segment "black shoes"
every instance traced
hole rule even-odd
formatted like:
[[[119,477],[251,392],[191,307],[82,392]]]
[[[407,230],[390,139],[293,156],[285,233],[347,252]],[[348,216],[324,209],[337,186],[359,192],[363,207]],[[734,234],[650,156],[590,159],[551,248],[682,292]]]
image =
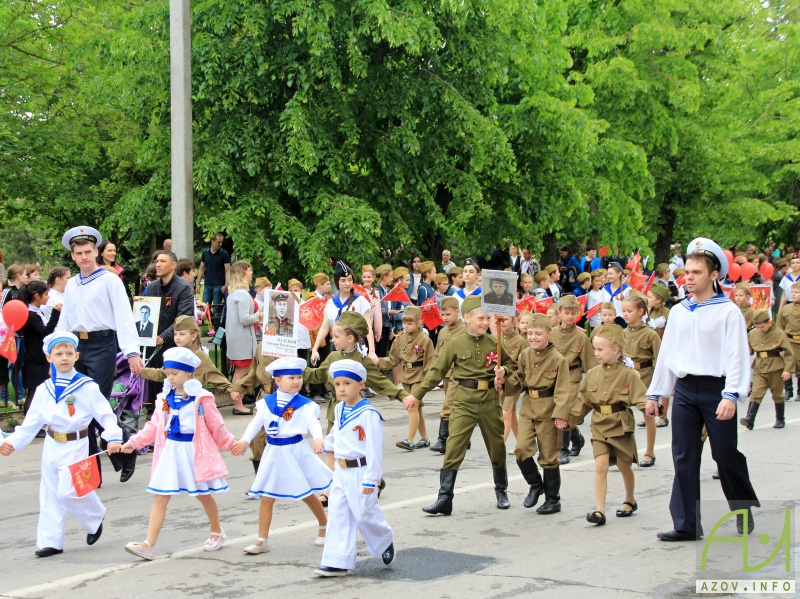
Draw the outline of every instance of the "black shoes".
[[[639,464],[640,467],[652,467],[655,463],[656,459],[655,456],[647,453],[644,454],[645,459],[641,460]],[[645,458],[652,458],[649,460]]]
[[[775,404],[776,416],[776,421],[772,428],[781,429],[785,427],[785,403],[779,403]]]
[[[632,508],[630,510],[620,509],[616,511],[616,517],[628,517],[632,516],[633,512],[638,511],[638,503],[636,502],[631,503],[631,502],[626,501],[622,503]]]
[[[506,510],[510,508],[510,504],[507,493],[508,483],[507,470],[505,465],[501,467],[493,467],[493,476],[498,509]]]
[[[457,470],[445,469],[440,469],[440,488],[437,500],[429,506],[423,507],[422,510],[429,514],[434,514],[451,515],[452,511],[452,504],[454,493],[454,487],[457,474]]]
[[[522,461],[516,461],[525,480],[530,486],[529,492],[523,503],[524,508],[532,508],[537,504],[540,497],[544,492],[544,485],[536,463],[532,457]]]
[[[128,481],[133,475],[135,471],[134,469],[128,468],[123,468],[120,475],[120,482],[124,483]]]
[[[559,453],[558,460],[561,465],[569,464],[570,460],[570,454],[568,450],[562,449],[563,450]]]
[[[560,499],[560,470],[556,468],[543,469],[543,481],[545,493],[545,503],[536,510],[537,513],[546,515],[561,512]]]
[[[748,406],[747,413],[745,417],[740,419],[740,424],[744,426],[749,430],[753,430],[755,419],[760,406],[760,404],[751,401]]]
[[[41,558],[48,557],[59,554],[63,553],[63,550],[50,547],[46,547],[48,548],[39,549],[35,551],[35,555]]]
[[[446,443],[449,436],[449,420],[442,419],[440,422],[437,442],[433,445],[429,447],[430,450],[444,455],[446,448]]]
[[[103,529],[103,523],[101,522],[96,532],[87,534],[86,540],[88,545],[92,545],[96,543],[102,535]]]
[[[578,432],[577,444],[575,439],[573,439],[572,444],[572,448],[569,452],[569,456],[578,456],[585,444],[585,438],[579,430],[573,429]]]
[[[591,523],[601,526],[606,524],[606,518],[604,513],[599,511],[595,511],[586,514],[586,520]]]
[[[696,534],[682,531],[672,530],[671,531],[658,533],[657,536],[661,540],[673,542],[690,541],[695,541],[702,537],[698,537]]]
[[[390,566],[394,563],[396,559],[396,555],[393,543],[391,543],[387,549],[382,553],[382,561],[386,566]]]
[[[754,520],[751,509],[749,507],[747,510],[748,524],[748,529],[747,533],[748,535],[753,532],[754,528]],[[743,515],[738,514],[736,518],[737,526],[737,532],[741,535],[743,535]]]

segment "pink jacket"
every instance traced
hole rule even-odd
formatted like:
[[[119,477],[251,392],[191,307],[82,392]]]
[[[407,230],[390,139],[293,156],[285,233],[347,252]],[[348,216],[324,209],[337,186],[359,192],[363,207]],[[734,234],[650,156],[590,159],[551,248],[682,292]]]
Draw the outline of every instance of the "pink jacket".
[[[218,449],[229,451],[237,440],[226,428],[222,417],[215,404],[214,396],[206,390],[195,400],[195,431],[193,439],[195,476],[198,483],[226,476],[228,471]],[[155,442],[152,469],[156,466],[166,442],[166,420],[163,405],[164,393],[157,395],[160,401],[156,401],[156,408],[151,419],[142,430],[130,438],[131,445],[138,450]],[[202,405],[203,416],[197,413]]]

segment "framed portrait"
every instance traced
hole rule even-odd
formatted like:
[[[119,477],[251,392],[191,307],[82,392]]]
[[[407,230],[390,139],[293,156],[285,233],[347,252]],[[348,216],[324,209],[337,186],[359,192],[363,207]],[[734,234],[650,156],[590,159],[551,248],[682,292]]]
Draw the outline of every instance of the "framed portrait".
[[[297,357],[297,351],[299,327],[299,304],[290,292],[278,289],[264,288],[264,313],[262,345],[262,354],[277,357]]]
[[[133,304],[133,314],[137,333],[139,337],[139,345],[145,347],[155,347],[158,334],[157,330],[160,315],[161,301],[161,297],[135,297]]]
[[[517,273],[510,271],[483,270],[482,275],[481,302],[481,311],[490,314],[512,317],[516,315],[516,301]]]

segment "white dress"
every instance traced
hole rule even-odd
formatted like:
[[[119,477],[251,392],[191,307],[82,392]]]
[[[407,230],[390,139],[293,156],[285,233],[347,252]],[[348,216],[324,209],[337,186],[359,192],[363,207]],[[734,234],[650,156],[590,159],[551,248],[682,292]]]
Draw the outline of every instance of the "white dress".
[[[186,494],[194,496],[215,493],[226,492],[229,487],[224,477],[202,482],[196,482],[194,462],[195,450],[194,444],[189,436],[187,441],[181,441],[170,439],[168,434],[164,448],[151,474],[150,482],[147,488],[148,492],[160,495],[175,495]],[[193,435],[195,424],[195,409],[194,402],[190,402],[181,407],[178,411],[178,416],[180,420],[180,433],[186,435]],[[172,411],[166,418],[165,430],[169,431],[173,415]]]
[[[263,427],[267,430],[267,444],[262,456],[257,474],[249,491],[250,496],[265,496],[278,499],[301,500],[313,493],[328,489],[332,481],[333,473],[301,436],[309,432],[314,439],[323,439],[319,418],[319,405],[309,401],[293,411],[289,420],[276,416],[267,405],[267,399],[280,397],[284,402],[294,397],[278,392],[260,399],[256,404],[256,414],[243,435],[243,439],[250,442]],[[281,446],[273,443],[290,443]],[[283,413],[283,409],[279,407],[278,412]]]

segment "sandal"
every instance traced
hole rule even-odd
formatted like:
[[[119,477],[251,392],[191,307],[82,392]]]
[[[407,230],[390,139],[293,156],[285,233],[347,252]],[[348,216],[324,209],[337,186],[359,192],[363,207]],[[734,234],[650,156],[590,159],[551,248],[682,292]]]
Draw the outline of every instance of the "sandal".
[[[147,560],[153,560],[155,551],[154,549],[147,540],[140,542],[133,542],[126,544],[125,551]]]
[[[321,494],[319,497],[321,503],[323,507],[327,508],[328,506],[328,495],[326,494]]]
[[[645,458],[649,457],[653,459],[650,460],[644,459],[639,463],[640,467],[650,467],[654,465],[656,460],[655,456],[647,453],[645,453],[644,456]]]
[[[632,502],[625,501],[622,506],[628,506],[632,509],[628,510],[623,508],[616,511],[616,517],[630,517],[638,508],[638,503],[636,502],[630,503]]]
[[[253,412],[254,413],[252,409],[248,410],[244,410],[244,411],[233,408],[232,413],[234,415],[253,415]]]
[[[227,538],[226,533],[222,530],[219,532],[211,532],[208,539],[205,542],[203,547],[204,551],[210,552],[219,550]]]
[[[606,518],[603,512],[597,510],[593,512],[587,513],[586,518],[587,522],[593,523],[599,526],[606,524]]]
[[[250,554],[258,554],[267,553],[271,550],[268,545],[268,538],[258,537],[257,540],[261,542],[261,545],[255,544],[255,543],[248,546],[243,549],[244,552]]]
[[[659,428],[668,427],[669,425],[669,418],[663,416],[661,417],[660,417],[656,424],[656,427]]]
[[[324,547],[325,541],[325,537],[323,536],[317,536],[316,541],[315,539],[314,546],[317,547]],[[320,526],[317,528],[321,531],[325,531],[326,530],[326,526]]]

